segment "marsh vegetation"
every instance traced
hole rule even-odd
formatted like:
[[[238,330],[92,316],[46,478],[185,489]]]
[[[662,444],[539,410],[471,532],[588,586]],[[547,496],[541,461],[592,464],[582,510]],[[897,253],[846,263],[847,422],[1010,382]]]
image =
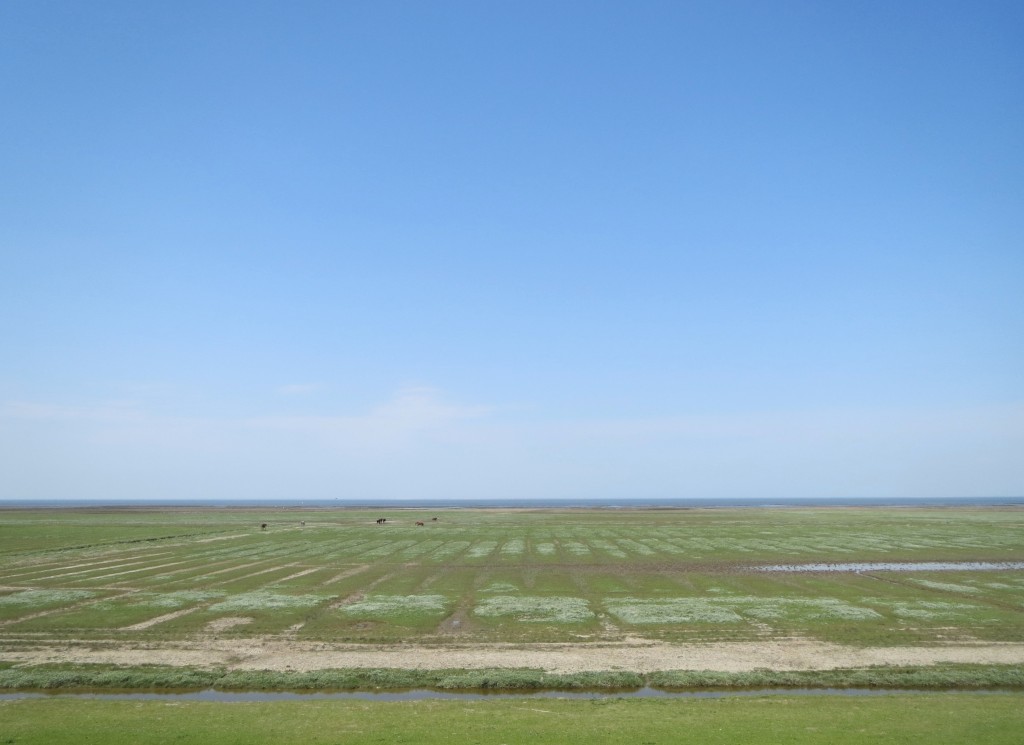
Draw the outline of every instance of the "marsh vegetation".
[[[0,516],[0,633],[10,643],[29,638],[117,639],[128,642],[182,640],[215,633],[236,638],[279,637],[312,642],[383,643],[586,643],[639,637],[668,642],[759,641],[792,637],[863,646],[947,643],[951,641],[1024,642],[1024,572],[1010,563],[1024,557],[1024,512],[1016,509],[944,509],[629,510],[447,510],[440,515],[392,509],[386,524],[377,525],[377,511],[129,510],[4,511]],[[992,568],[962,573],[952,563],[925,571],[899,570],[899,562],[981,562]],[[889,562],[898,570],[800,571],[799,566],[840,566],[852,562]]]

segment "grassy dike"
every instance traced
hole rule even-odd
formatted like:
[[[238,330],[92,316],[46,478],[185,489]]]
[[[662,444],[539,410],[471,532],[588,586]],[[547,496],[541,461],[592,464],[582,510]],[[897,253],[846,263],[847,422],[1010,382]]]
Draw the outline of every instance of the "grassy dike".
[[[773,688],[869,688],[899,690],[1024,690],[1024,667],[1017,665],[983,665],[951,664],[925,667],[884,667],[807,671],[782,671],[762,670],[740,673],[677,670],[643,674],[619,671],[561,674],[525,669],[429,670],[388,669],[328,669],[308,672],[234,671],[163,666],[51,665],[0,668],[0,690],[63,690],[88,689],[154,691],[215,689],[226,691],[376,691],[420,688],[448,691],[480,690],[521,692],[547,690],[625,690],[647,686],[668,690],[711,689],[715,690]]]
[[[48,699],[0,701],[0,742],[12,745],[52,745],[61,743],[123,745],[191,742],[218,745],[261,743],[339,744],[384,743],[444,744],[449,743],[557,745],[612,743],[698,743],[702,745],[766,743],[852,745],[864,743],[926,743],[930,745],[1019,743],[1024,724],[1024,694],[949,694],[933,693],[860,698],[832,696],[686,700],[627,700],[570,701],[564,700],[426,701],[390,703],[355,701],[283,702],[229,705],[200,702],[143,702]]]

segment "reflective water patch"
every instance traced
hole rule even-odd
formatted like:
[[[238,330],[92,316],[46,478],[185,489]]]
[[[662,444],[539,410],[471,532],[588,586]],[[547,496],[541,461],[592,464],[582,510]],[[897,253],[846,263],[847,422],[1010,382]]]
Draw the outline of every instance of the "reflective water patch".
[[[878,571],[995,571],[1024,569],[1024,562],[1008,561],[1006,562],[858,562],[836,563],[817,563],[757,566],[750,568],[755,571],[770,572],[855,572]]]

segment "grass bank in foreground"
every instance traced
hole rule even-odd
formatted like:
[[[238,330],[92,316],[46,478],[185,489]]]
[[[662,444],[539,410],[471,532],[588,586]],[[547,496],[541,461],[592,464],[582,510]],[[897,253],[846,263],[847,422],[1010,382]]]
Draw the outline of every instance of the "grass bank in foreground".
[[[552,690],[624,690],[647,686],[665,689],[848,688],[935,690],[976,690],[989,689],[1024,690],[1024,667],[1017,665],[978,665],[950,664],[925,667],[879,667],[808,671],[783,671],[761,670],[739,673],[679,670],[642,674],[620,671],[556,674],[530,669],[421,670],[403,669],[328,669],[309,672],[235,671],[158,666],[123,667],[103,665],[46,665],[0,669],[0,690],[71,690],[75,689],[138,690],[199,690],[204,689],[262,691],[374,691],[407,689],[521,691]]]
[[[874,698],[814,697],[785,697],[704,700],[496,701],[465,702],[433,701],[386,703],[357,701],[285,702],[225,705],[202,702],[135,702],[56,699],[0,701],[1,741],[21,745],[87,744],[128,745],[175,742],[200,742],[212,745],[263,743],[346,744],[377,743],[478,743],[482,745],[528,742],[532,745],[595,743],[698,743],[702,745],[775,743],[847,745],[926,742],[930,745],[1019,743],[1024,721],[1024,694],[896,694]]]

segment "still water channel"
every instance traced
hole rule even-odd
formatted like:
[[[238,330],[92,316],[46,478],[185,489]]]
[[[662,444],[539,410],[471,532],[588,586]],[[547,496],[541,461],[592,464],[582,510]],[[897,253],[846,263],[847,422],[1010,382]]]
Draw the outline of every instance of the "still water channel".
[[[857,572],[880,571],[989,571],[1024,570],[1024,561],[1007,561],[1005,562],[854,562],[846,563],[821,563],[770,565],[752,567],[755,571],[770,572]]]
[[[139,701],[191,701],[229,703],[252,703],[288,701],[356,700],[390,702],[433,700],[555,699],[679,698],[690,699],[777,696],[881,696],[901,694],[944,693],[981,693],[985,694],[1016,693],[1011,691],[948,690],[831,688],[815,689],[773,689],[710,691],[667,691],[646,687],[640,689],[621,691],[541,691],[525,693],[513,692],[448,692],[425,689],[383,692],[230,692],[209,689],[201,691],[164,693],[32,692],[17,692],[0,694],[0,701],[24,699],[57,698]]]

